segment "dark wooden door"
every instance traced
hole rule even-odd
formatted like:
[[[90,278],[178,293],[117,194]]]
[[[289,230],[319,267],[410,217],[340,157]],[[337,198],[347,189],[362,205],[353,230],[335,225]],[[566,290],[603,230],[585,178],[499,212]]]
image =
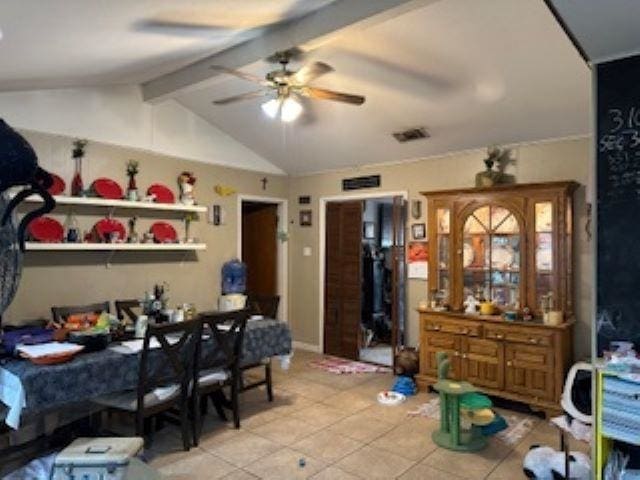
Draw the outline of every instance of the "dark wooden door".
[[[324,335],[324,352],[328,354],[356,360],[359,354],[361,311],[361,249],[362,201],[328,203],[326,214],[325,294]]]
[[[406,290],[405,235],[406,213],[406,202],[402,197],[398,196],[393,198],[392,219],[392,233],[393,237],[392,250],[392,297],[391,320],[393,362],[395,367],[396,354],[404,344],[405,330],[405,319],[406,313],[405,308]]]
[[[247,292],[260,295],[277,295],[277,230],[278,220],[276,204],[249,202],[243,202],[242,207],[242,260],[247,266]]]

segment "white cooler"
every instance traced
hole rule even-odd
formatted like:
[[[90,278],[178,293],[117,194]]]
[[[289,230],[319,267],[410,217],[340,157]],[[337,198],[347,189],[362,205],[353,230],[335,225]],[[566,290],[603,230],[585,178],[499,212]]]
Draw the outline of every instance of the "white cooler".
[[[224,312],[240,310],[244,309],[246,305],[247,296],[242,294],[227,294],[219,296],[218,307],[219,311]]]
[[[142,451],[144,443],[142,438],[138,437],[121,438],[115,437],[106,437],[102,438],[78,438],[56,456],[51,480],[123,480],[127,479],[136,480],[144,478],[133,472],[141,464],[134,457]]]

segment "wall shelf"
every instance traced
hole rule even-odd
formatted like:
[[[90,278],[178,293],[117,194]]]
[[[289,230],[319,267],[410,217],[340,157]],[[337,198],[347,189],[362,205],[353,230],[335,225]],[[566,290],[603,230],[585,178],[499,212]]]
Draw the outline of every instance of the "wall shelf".
[[[136,244],[124,243],[50,243],[26,242],[26,250],[31,251],[199,251],[206,250],[206,244],[202,243],[177,243],[157,244],[153,243],[145,244],[140,243]]]
[[[53,197],[58,205],[81,206],[116,208],[180,212],[207,213],[207,207],[200,205],[167,204],[139,201],[121,200],[117,200],[89,197],[75,197],[60,195]],[[41,197],[35,195],[26,198],[25,201],[32,203],[42,203]]]

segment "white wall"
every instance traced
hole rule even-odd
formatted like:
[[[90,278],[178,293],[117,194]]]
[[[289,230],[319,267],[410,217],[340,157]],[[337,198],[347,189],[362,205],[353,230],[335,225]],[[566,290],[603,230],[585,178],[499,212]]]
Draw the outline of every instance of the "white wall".
[[[13,127],[73,137],[78,137],[119,146],[128,147],[209,163],[274,174],[283,174],[283,171],[173,100],[152,105],[143,102],[139,86],[109,86],[111,87],[6,92],[0,93],[0,115]]]

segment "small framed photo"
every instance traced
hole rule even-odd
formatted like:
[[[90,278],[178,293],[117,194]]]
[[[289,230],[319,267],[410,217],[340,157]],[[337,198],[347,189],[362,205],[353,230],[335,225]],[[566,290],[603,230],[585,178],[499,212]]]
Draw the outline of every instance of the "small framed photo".
[[[373,222],[366,222],[366,220],[363,224],[363,238],[366,239],[375,239],[375,223]]]
[[[299,213],[299,220],[300,226],[312,226],[312,210],[301,210]]]
[[[411,228],[412,232],[412,236],[414,240],[418,240],[425,239],[426,237],[426,231],[425,224],[423,223],[415,223],[417,224],[412,224]]]

